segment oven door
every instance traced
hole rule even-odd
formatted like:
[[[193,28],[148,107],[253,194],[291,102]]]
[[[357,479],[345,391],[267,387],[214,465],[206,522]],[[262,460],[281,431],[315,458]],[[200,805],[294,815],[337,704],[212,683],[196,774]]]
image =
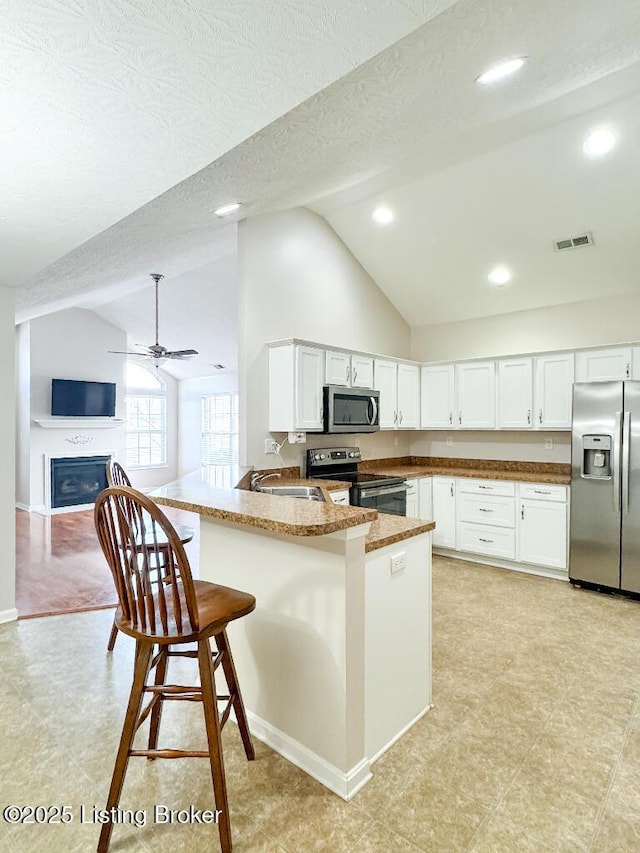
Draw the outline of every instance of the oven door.
[[[375,509],[379,512],[402,516],[406,516],[406,506],[407,484],[384,485],[378,486],[374,485],[355,488],[352,502],[360,507]]]

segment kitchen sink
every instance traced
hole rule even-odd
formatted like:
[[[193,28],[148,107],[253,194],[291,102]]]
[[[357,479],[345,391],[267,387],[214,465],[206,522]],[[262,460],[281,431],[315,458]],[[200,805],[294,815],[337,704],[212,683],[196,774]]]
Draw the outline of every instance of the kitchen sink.
[[[254,491],[276,495],[286,496],[318,501],[324,501],[324,497],[321,488],[317,486],[273,485],[258,485]]]

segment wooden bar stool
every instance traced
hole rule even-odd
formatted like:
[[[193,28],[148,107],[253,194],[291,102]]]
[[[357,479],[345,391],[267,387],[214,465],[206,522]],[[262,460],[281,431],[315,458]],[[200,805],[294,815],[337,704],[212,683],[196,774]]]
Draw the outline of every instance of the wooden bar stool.
[[[118,629],[136,639],[134,675],[106,807],[111,814],[116,813],[130,756],[156,758],[204,757],[209,759],[216,807],[220,812],[218,824],[222,852],[227,853],[233,849],[220,733],[233,707],[248,761],[253,760],[255,755],[226,632],[227,623],[253,612],[256,599],[249,594],[209,582],[193,580],[184,548],[176,531],[159,507],[149,498],[129,487],[115,486],[103,490],[96,500],[94,516],[98,538],[112,573],[119,599],[115,620]],[[202,700],[208,745],[208,751],[190,751],[157,747],[163,702],[167,700]],[[166,683],[169,658],[176,656],[197,658],[201,685],[189,686]],[[148,749],[133,749],[134,734],[150,715]],[[108,849],[113,826],[106,822],[102,827],[97,850],[102,853]],[[214,673],[221,664],[229,694],[217,695]],[[212,653],[210,639],[214,639],[216,650]],[[183,648],[195,642],[196,650]],[[143,709],[145,694],[151,698]],[[218,702],[226,703],[219,713]]]
[[[107,481],[109,486],[122,486],[131,487],[131,482],[124,468],[117,462],[110,460],[106,468]],[[194,532],[193,528],[183,525],[176,525],[175,529],[182,543],[185,544],[193,540]],[[108,651],[113,651],[117,637],[118,629],[114,616],[114,621],[111,630],[108,642]]]

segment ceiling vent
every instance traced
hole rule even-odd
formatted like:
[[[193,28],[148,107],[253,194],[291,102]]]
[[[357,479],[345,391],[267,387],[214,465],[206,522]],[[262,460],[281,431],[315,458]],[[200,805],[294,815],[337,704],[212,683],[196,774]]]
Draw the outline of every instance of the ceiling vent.
[[[579,235],[572,237],[554,241],[554,247],[556,251],[578,248],[594,244],[593,237],[591,232],[587,231]]]

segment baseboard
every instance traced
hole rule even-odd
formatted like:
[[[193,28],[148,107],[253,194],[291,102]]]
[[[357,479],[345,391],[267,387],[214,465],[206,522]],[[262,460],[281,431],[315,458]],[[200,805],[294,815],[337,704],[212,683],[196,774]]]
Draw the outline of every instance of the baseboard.
[[[473,554],[450,549],[434,547],[433,554],[463,561],[476,563],[552,579],[568,581],[568,570],[559,568],[536,566],[508,560],[504,560],[496,558],[489,558],[483,555]]]
[[[370,759],[370,763],[372,764],[376,761],[387,751],[406,733],[430,710],[435,706],[430,703],[421,711],[385,745],[373,756]]]
[[[0,624],[18,620],[18,614],[16,608],[0,611]]]
[[[369,759],[365,757],[346,773],[340,770],[294,739],[274,727],[250,711],[247,712],[250,730],[252,734],[344,800],[350,800],[372,777]]]
[[[21,502],[16,501],[15,504],[15,508],[21,510],[28,512],[32,512],[32,508],[28,505]]]

